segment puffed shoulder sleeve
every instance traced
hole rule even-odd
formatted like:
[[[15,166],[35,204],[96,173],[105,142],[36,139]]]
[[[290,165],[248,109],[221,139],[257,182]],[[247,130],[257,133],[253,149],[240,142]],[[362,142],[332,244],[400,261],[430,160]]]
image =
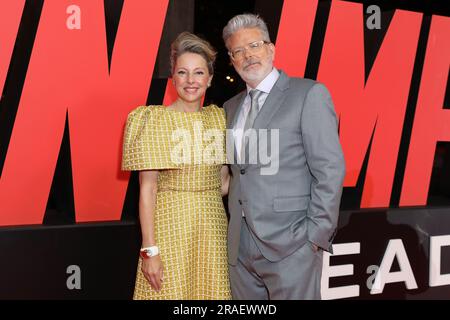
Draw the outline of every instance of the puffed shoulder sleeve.
[[[170,116],[160,108],[149,106],[141,106],[129,113],[126,124],[124,135],[122,159],[122,170],[126,171],[143,170],[171,169],[178,168],[178,165],[171,161],[171,150],[172,146],[171,137],[172,133]]]

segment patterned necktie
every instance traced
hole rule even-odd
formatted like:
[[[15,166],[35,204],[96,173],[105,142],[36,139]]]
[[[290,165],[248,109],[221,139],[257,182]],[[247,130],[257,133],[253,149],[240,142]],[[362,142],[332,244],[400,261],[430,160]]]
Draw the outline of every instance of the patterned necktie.
[[[244,155],[245,157],[245,151],[248,140],[248,139],[244,138],[246,137],[245,133],[248,129],[253,127],[253,124],[257,115],[259,111],[259,107],[258,100],[260,96],[263,92],[255,89],[249,91],[249,95],[251,99],[251,103],[250,107],[244,127],[242,144],[241,151],[241,158],[242,160]],[[251,135],[246,135],[249,136]]]

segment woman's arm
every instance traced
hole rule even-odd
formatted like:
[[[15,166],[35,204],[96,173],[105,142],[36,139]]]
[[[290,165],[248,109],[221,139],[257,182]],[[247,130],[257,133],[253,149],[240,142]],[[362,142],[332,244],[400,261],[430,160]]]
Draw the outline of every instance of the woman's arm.
[[[229,170],[227,165],[223,165],[221,169],[221,189],[222,197],[228,195],[229,185],[230,177]]]
[[[157,245],[155,238],[154,223],[154,217],[156,205],[157,181],[159,172],[154,170],[139,171],[140,194],[139,201],[139,216],[141,228],[142,240],[142,247],[148,247]],[[145,277],[156,291],[161,290],[161,283],[163,276],[163,267],[159,254],[155,256],[147,258],[142,260],[142,265],[141,269]]]

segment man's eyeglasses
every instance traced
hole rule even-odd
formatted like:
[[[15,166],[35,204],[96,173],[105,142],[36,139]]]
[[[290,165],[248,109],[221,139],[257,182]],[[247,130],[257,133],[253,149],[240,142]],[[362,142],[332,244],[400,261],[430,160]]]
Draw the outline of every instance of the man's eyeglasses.
[[[228,52],[228,53],[233,60],[242,60],[245,56],[246,49],[247,50],[251,53],[255,54],[261,51],[263,47],[266,43],[267,44],[271,43],[263,40],[259,40],[261,41],[256,41],[248,44],[247,46],[239,48],[237,48],[233,50]]]

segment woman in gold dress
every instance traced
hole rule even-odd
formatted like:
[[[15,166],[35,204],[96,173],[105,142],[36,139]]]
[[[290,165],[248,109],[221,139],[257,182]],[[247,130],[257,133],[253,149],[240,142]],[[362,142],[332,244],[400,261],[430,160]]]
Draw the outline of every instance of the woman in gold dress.
[[[228,189],[228,170],[225,164],[225,118],[223,109],[213,105],[201,107],[202,99],[212,80],[214,62],[216,53],[209,43],[190,33],[184,32],[172,43],[171,61],[172,77],[179,98],[170,106],[142,106],[132,111],[128,116],[124,137],[122,170],[139,170],[140,195],[139,206],[139,215],[142,237],[142,245],[135,284],[134,299],[231,299],[229,284],[226,243],[227,219],[222,200]]]

